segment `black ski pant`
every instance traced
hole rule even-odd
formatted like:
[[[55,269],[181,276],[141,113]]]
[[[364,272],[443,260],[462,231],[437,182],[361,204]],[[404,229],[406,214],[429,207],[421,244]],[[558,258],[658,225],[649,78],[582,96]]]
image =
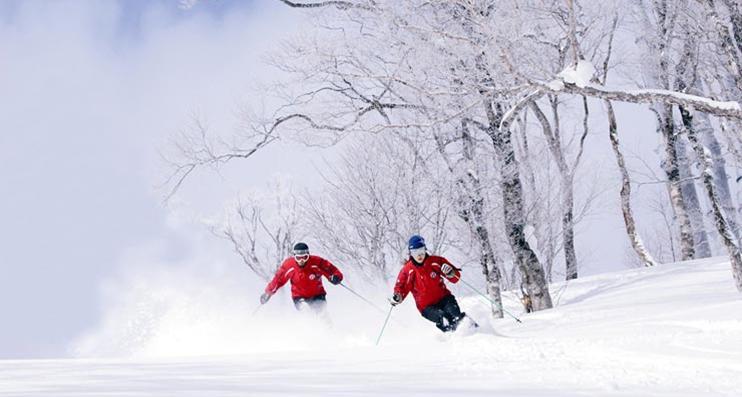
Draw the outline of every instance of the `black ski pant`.
[[[323,312],[326,307],[326,294],[323,294],[312,297],[306,298],[293,298],[294,305],[297,310],[301,310],[305,305],[314,311],[318,313]]]
[[[447,295],[438,302],[424,308],[421,313],[423,317],[435,323],[437,328],[444,332],[454,331],[458,325],[459,321],[466,315],[462,313],[454,296],[452,295]]]

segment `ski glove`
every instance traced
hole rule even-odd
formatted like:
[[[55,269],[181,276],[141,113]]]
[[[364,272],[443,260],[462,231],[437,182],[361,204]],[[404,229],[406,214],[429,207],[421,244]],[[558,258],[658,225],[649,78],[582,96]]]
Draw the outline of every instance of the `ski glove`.
[[[395,306],[401,303],[402,301],[402,296],[396,293],[390,298],[390,304],[393,306]]]
[[[260,303],[263,304],[267,303],[270,298],[273,295],[266,292],[260,296]]]
[[[453,267],[450,265],[446,263],[445,263],[441,266],[441,270],[444,275],[448,277],[450,277],[454,274]]]
[[[340,283],[342,280],[339,276],[335,275],[331,275],[330,279],[329,280],[332,284],[336,285]]]

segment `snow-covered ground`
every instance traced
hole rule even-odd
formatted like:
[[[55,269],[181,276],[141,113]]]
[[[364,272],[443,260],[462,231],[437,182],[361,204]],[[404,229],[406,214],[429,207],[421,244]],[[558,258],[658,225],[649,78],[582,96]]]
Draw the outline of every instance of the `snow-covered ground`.
[[[482,324],[482,332],[470,335],[443,336],[432,325],[419,318],[408,300],[396,310],[379,346],[373,346],[385,316],[340,290],[330,290],[332,327],[294,312],[281,295],[252,317],[247,309],[241,319],[220,315],[175,328],[176,321],[165,322],[130,344],[127,357],[73,359],[0,361],[0,396],[13,396],[378,396],[742,396],[742,295],[734,290],[729,263],[717,258],[599,275],[552,286],[557,309],[522,316],[522,325],[507,318],[488,323],[487,306],[478,296],[465,296],[465,288],[457,287],[462,307]],[[120,346],[124,337],[108,331],[87,339],[88,355],[94,355],[90,340]],[[508,295],[508,310],[521,315],[518,304]]]

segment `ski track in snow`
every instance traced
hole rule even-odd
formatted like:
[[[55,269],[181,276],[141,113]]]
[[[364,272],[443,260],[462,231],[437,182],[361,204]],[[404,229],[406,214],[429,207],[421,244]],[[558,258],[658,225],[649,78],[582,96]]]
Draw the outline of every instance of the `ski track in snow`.
[[[373,346],[382,320],[378,313],[367,321],[336,316],[333,328],[316,331],[309,322],[300,323],[292,330],[281,329],[272,334],[246,334],[246,339],[253,338],[254,349],[235,348],[235,354],[170,357],[142,354],[121,358],[95,358],[0,361],[0,396],[433,396],[742,396],[742,297],[734,288],[729,264],[718,258],[600,275],[552,285],[553,296],[562,293],[557,309],[523,315],[513,299],[506,299],[506,310],[522,316],[522,325],[508,318],[487,322],[488,307],[477,295],[460,298],[461,307],[481,324],[480,332],[466,336],[440,334],[408,307],[396,310],[379,347]],[[360,331],[359,324],[378,328]],[[288,317],[285,307],[277,315]],[[288,344],[278,350],[276,342]]]

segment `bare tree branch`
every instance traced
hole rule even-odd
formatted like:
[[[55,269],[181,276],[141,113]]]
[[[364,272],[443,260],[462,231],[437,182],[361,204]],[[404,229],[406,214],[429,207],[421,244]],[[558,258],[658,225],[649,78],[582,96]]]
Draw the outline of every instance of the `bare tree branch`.
[[[367,5],[356,3],[348,1],[336,0],[332,0],[316,2],[303,2],[284,0],[277,0],[283,3],[290,7],[295,8],[302,8],[307,9],[311,8],[334,7],[340,10],[357,9],[370,10],[373,8]]]

